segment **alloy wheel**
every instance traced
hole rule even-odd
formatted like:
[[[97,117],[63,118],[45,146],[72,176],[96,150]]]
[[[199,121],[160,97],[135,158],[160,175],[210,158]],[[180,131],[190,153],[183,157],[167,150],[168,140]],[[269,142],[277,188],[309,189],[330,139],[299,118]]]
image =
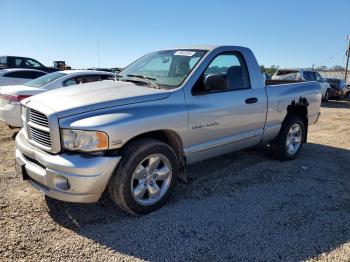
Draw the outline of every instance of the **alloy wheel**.
[[[170,162],[167,157],[161,154],[154,154],[147,157],[140,162],[134,172],[132,176],[131,183],[131,189],[132,195],[135,201],[140,204],[145,206],[154,204],[160,200],[165,195],[169,188],[171,183],[172,175],[172,168]]]

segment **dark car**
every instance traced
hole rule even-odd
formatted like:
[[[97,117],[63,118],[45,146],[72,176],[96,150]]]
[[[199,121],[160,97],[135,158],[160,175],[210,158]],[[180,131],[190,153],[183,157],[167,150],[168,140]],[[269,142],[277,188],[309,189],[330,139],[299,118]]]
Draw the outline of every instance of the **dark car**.
[[[334,78],[326,78],[326,81],[330,84],[331,88],[330,93],[330,97],[339,98],[341,98],[345,96],[348,90],[347,91],[346,85],[344,81],[345,80]]]
[[[24,68],[41,70],[49,73],[52,72],[58,71],[60,69],[53,67],[47,67],[42,64],[36,60],[32,58],[15,56],[0,56],[0,69],[17,68]]]

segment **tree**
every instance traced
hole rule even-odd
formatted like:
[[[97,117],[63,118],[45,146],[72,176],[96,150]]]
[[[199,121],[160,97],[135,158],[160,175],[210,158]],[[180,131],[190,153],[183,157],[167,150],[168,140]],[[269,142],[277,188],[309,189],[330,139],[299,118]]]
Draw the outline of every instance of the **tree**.
[[[323,65],[319,66],[314,69],[317,71],[325,71],[329,70],[327,66]]]
[[[345,68],[344,67],[339,65],[336,65],[332,67],[331,70],[334,71],[345,71]]]
[[[269,67],[265,67],[264,65],[260,65],[260,69],[262,73],[268,74],[270,76],[274,75],[274,74],[279,68],[279,66],[272,65]]]

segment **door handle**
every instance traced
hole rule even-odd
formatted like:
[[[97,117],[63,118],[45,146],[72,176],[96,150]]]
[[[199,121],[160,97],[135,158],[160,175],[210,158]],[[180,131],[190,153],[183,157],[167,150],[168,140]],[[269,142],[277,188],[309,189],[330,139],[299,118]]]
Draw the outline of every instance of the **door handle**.
[[[259,100],[255,97],[251,97],[253,98],[247,98],[245,101],[246,104],[252,104],[257,102]]]

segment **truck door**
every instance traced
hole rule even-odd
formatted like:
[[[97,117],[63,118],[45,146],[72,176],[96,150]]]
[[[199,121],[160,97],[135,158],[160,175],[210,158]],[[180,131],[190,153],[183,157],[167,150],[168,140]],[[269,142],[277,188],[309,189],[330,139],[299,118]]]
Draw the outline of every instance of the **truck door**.
[[[243,56],[237,52],[225,52],[216,56],[209,64],[193,88],[191,95],[186,94],[186,102],[189,113],[189,143],[190,163],[257,144],[261,139],[265,122],[267,103],[265,88],[262,86],[259,88],[252,88],[250,84],[250,79],[248,69]],[[223,79],[223,81],[213,81],[217,85],[212,92],[205,89],[204,81],[210,76],[213,78]]]

